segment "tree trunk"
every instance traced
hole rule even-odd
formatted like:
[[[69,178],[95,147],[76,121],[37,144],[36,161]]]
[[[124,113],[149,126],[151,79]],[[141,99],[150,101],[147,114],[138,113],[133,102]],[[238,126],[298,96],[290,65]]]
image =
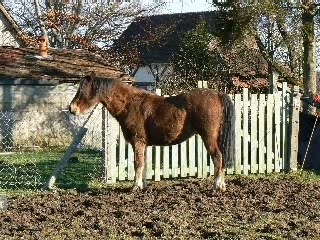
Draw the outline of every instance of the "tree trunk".
[[[314,8],[313,4],[303,5],[302,22],[303,44],[304,51],[303,52],[303,75],[304,95],[308,96],[316,92],[316,44],[315,40],[314,21],[314,13],[313,15]],[[315,114],[315,108],[308,104],[304,103],[303,108],[303,112],[309,114]]]

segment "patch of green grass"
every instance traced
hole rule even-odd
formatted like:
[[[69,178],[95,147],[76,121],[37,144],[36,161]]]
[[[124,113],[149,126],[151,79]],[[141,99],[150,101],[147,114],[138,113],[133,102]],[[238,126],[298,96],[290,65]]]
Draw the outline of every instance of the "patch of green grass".
[[[66,150],[56,150],[45,151],[23,152],[19,152],[8,154],[0,155],[0,193],[13,194],[30,194],[31,192],[40,190],[42,186],[52,173],[57,164],[64,154]],[[101,167],[101,152],[93,150],[82,150],[74,153],[69,162],[56,182],[56,187],[65,189],[76,188],[82,190],[88,189],[90,187],[100,187],[102,182],[101,179],[102,174]]]

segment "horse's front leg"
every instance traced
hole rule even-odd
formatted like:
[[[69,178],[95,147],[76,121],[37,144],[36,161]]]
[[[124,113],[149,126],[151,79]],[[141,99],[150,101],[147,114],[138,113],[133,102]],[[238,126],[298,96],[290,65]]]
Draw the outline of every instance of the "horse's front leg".
[[[135,156],[134,160],[135,176],[135,188],[144,189],[145,189],[147,184],[146,184],[145,157],[146,143],[139,141],[133,144]]]

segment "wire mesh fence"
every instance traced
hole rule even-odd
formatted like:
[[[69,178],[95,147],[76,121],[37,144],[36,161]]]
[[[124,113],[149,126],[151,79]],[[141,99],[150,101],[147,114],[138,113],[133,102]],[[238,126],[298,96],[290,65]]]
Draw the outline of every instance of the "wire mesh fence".
[[[29,97],[28,102],[21,93],[13,91],[9,100],[2,95],[2,101],[0,101],[0,107],[5,110],[0,111],[0,192],[4,192],[14,190],[35,190],[40,189],[52,172],[56,165],[72,142],[73,138],[86,118],[86,116],[78,117],[70,115],[66,109],[71,100],[74,95],[74,91],[55,91],[37,94]],[[78,146],[76,151],[69,160],[69,163],[56,183],[58,187],[68,188],[81,187],[85,187],[102,178],[101,162],[102,158],[102,137],[101,130],[102,124],[101,107],[98,107],[91,118],[87,125],[88,131],[86,135]]]

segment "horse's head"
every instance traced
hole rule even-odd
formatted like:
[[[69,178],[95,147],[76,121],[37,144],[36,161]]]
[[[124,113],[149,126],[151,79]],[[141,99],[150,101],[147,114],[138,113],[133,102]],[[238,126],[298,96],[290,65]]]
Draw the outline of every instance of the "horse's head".
[[[91,74],[80,81],[79,86],[79,87],[76,94],[70,104],[69,109],[70,113],[74,114],[75,115],[85,114],[88,112],[95,106],[99,103],[99,96],[97,96],[96,91],[94,87],[94,74]]]

